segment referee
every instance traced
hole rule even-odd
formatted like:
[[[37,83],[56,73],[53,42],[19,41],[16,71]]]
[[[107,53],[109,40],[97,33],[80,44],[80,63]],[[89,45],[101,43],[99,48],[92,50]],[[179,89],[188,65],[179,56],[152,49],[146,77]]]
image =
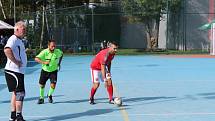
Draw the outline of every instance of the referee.
[[[42,68],[39,81],[40,89],[40,96],[38,102],[38,104],[43,104],[44,102],[44,92],[46,83],[49,78],[50,80],[50,88],[47,96],[48,96],[49,103],[53,103],[52,95],[55,89],[57,81],[57,75],[59,68],[60,70],[60,65],[63,57],[63,53],[60,49],[56,49],[56,44],[55,40],[49,40],[48,43],[48,48],[43,50],[35,57],[35,61],[41,64],[42,64]]]

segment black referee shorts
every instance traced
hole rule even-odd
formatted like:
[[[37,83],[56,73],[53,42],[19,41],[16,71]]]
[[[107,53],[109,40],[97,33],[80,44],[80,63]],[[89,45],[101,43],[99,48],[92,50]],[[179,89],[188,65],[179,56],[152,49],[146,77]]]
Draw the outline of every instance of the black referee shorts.
[[[25,91],[24,80],[24,74],[18,73],[13,71],[7,70],[5,70],[5,76],[9,92],[14,92],[12,91],[20,92]]]
[[[56,85],[57,81],[57,74],[58,70],[51,72],[47,72],[42,69],[41,72],[39,82],[40,83],[38,84],[45,85],[48,79],[50,79],[51,84],[52,83],[55,83]]]

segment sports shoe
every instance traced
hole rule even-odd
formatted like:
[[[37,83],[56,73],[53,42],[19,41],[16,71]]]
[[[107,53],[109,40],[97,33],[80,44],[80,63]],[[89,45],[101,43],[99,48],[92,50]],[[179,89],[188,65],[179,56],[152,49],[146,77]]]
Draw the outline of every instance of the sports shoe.
[[[53,103],[52,95],[48,96],[48,99],[49,103]]]
[[[94,99],[90,98],[89,103],[92,105],[96,104],[94,101]]]
[[[113,100],[109,100],[109,104],[115,104],[114,100],[112,99]]]
[[[38,102],[36,103],[39,104],[44,104],[44,99],[43,98],[39,98]]]
[[[17,116],[17,120],[15,121],[25,121],[23,118],[22,114],[21,116]]]
[[[16,121],[16,117],[15,119],[10,118],[9,121]]]

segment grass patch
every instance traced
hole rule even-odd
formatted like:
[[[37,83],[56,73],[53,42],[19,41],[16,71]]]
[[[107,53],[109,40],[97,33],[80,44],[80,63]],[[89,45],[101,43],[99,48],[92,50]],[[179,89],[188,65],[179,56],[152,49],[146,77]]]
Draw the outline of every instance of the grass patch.
[[[198,50],[189,50],[185,51],[177,50],[164,50],[160,49],[156,50],[151,50],[135,49],[118,49],[120,50],[116,53],[119,55],[161,55],[159,54],[169,55],[174,54],[172,55],[176,54],[174,55],[181,54],[209,54],[209,52],[208,51]]]

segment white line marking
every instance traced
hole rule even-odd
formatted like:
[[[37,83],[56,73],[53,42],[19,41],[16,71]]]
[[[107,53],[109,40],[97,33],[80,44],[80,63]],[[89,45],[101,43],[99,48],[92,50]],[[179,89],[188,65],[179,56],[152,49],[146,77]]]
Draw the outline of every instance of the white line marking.
[[[126,111],[126,110],[123,105],[119,107],[120,109],[120,111],[123,117],[124,121],[129,121],[129,117],[127,112]],[[113,84],[113,89],[116,96],[119,97],[120,97],[119,94],[116,89],[114,85]]]

